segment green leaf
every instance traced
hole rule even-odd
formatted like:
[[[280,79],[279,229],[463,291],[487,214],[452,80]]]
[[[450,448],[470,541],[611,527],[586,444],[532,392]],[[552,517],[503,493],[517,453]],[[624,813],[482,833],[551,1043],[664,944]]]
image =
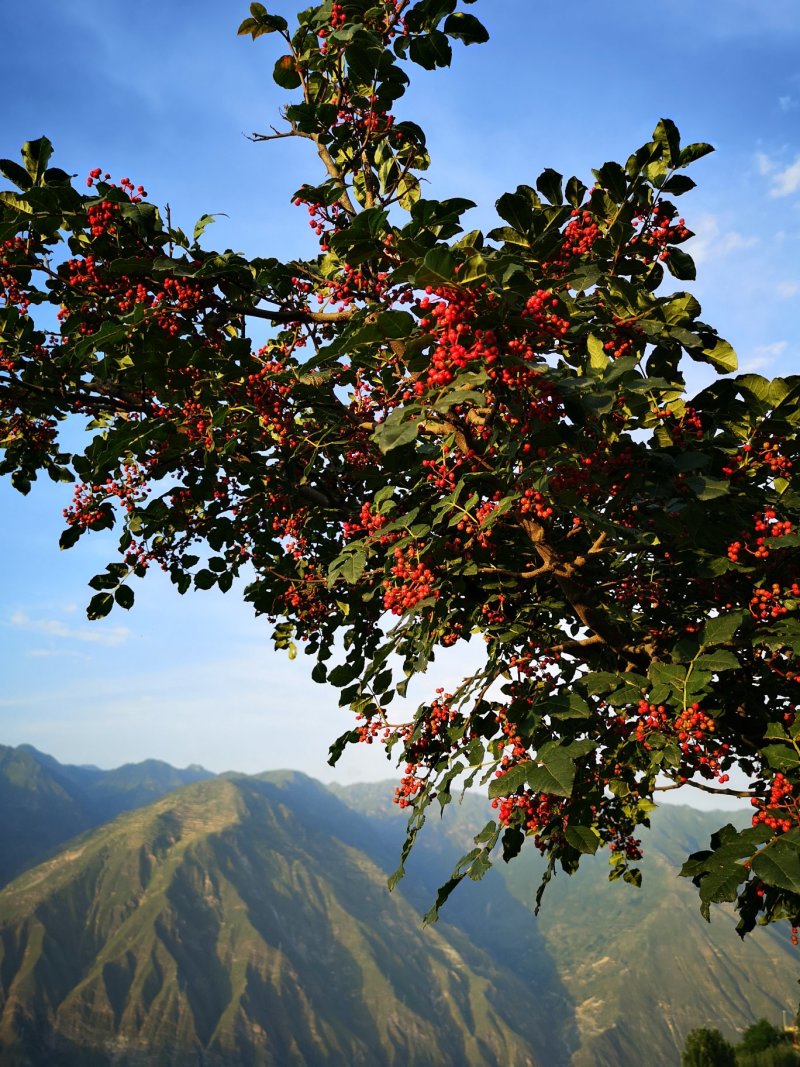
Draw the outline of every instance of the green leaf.
[[[670,273],[676,278],[680,280],[696,280],[696,267],[694,261],[690,255],[681,249],[670,246],[665,253],[667,257],[664,261]]]
[[[584,854],[595,854],[601,843],[601,837],[594,828],[587,826],[573,825],[569,825],[565,832],[566,839],[571,846]]]
[[[507,796],[514,793],[520,788],[526,785],[530,771],[534,766],[533,762],[528,759],[515,765],[500,777],[495,778],[489,783],[488,794],[490,799]]]
[[[678,196],[683,194],[696,187],[696,184],[689,176],[676,174],[671,177],[661,186],[661,190],[671,195]]]
[[[342,577],[349,585],[356,585],[366,568],[366,555],[364,549],[359,546],[354,546],[344,552],[331,563],[328,572],[328,582],[329,588],[337,578]]]
[[[91,620],[96,620],[104,617],[108,615],[112,609],[114,604],[114,597],[110,592],[99,593],[92,597],[87,608],[87,617]]]
[[[297,70],[294,58],[290,55],[284,55],[276,61],[273,71],[273,80],[281,87],[288,90],[295,89],[301,85],[302,80]]]
[[[621,203],[627,195],[628,183],[625,172],[621,165],[613,161],[605,163],[601,168],[594,172],[600,186],[608,192],[616,203]]]
[[[550,203],[557,206],[561,206],[564,200],[562,184],[563,176],[552,168],[546,168],[539,176],[536,181],[536,187],[548,201]]]
[[[736,370],[738,366],[738,360],[735,352],[731,345],[726,341],[720,338],[711,347],[704,349],[703,354],[704,359],[722,373],[730,373]]]
[[[384,454],[396,448],[409,444],[415,440],[419,431],[419,422],[416,417],[413,421],[405,409],[395,409],[384,423],[378,425],[373,432],[373,436],[379,447]]]
[[[25,169],[15,162],[7,159],[0,159],[0,172],[20,189],[24,192],[31,188],[32,184],[32,179]]]
[[[51,143],[45,136],[34,141],[26,142],[22,148],[22,156],[25,167],[34,185],[39,185],[43,183],[43,179],[54,148]]]
[[[116,604],[128,611],[133,606],[134,600],[134,591],[129,586],[121,585],[116,590],[114,597]]]
[[[437,285],[443,282],[452,283],[455,276],[456,259],[448,247],[439,246],[430,250],[425,256],[420,267],[418,278],[418,284],[425,285],[429,284]]]
[[[680,154],[679,165],[684,167],[704,156],[715,151],[712,145],[706,143],[698,142],[689,145],[683,148]]]
[[[201,216],[195,224],[193,231],[193,239],[196,244],[207,227],[212,224],[219,213],[213,214],[206,213]]]
[[[719,673],[729,670],[741,669],[741,665],[738,659],[733,653],[726,650],[718,650],[711,653],[699,656],[694,662],[695,669],[708,672]]]
[[[590,334],[587,340],[587,347],[589,354],[589,363],[591,368],[598,371],[603,371],[609,364],[610,358],[604,347],[602,340],[594,334]]]
[[[488,32],[482,23],[473,15],[461,12],[455,12],[447,17],[443,26],[444,33],[451,37],[461,40],[466,45],[488,42],[489,38]]]
[[[446,35],[440,31],[433,31],[427,35],[413,38],[409,48],[409,57],[411,61],[428,70],[449,66],[452,59],[452,50]]]
[[[704,648],[726,643],[731,640],[746,616],[744,612],[731,612],[706,620],[701,635],[701,643]]]
[[[661,119],[656,126],[652,137],[656,143],[664,147],[670,165],[674,167],[679,166],[681,161],[680,142],[680,137],[678,129],[674,122],[669,119]]]
[[[752,858],[752,871],[764,884],[800,894],[800,853],[795,845],[779,839]]]
[[[332,685],[338,688],[344,687],[353,681],[359,676],[361,668],[356,664],[345,663],[335,667],[328,673],[328,682]]]
[[[533,218],[533,206],[530,200],[518,188],[517,192],[503,194],[496,202],[496,208],[498,215],[508,223],[515,231],[525,234],[530,230]]]
[[[761,751],[772,769],[783,772],[790,771],[797,771],[800,766],[800,756],[793,746],[786,744],[766,745]]]
[[[194,575],[194,584],[197,589],[203,590],[207,590],[213,587],[217,582],[217,577],[210,569],[202,569]]]
[[[685,480],[685,484],[691,488],[697,498],[704,501],[718,498],[729,494],[731,489],[730,482],[726,479],[717,479],[697,474],[688,476]]]
[[[79,526],[68,526],[61,534],[59,540],[59,547],[63,550],[73,547],[81,537],[82,531]]]
[[[571,796],[574,783],[576,768],[573,760],[562,749],[551,756],[546,764],[532,766],[527,776],[527,782],[530,788],[536,792],[565,797]]]

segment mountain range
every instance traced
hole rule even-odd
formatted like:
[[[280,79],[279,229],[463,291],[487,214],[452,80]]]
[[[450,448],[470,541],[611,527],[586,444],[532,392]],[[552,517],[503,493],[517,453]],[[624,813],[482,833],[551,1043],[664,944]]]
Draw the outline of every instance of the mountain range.
[[[423,927],[421,918],[456,861],[491,813],[484,798],[473,794],[424,830],[404,880],[390,895],[385,880],[397,861],[405,821],[391,802],[391,783],[329,788],[296,772],[214,776],[198,767],[180,771],[155,761],[109,771],[65,766],[27,746],[0,750],[0,801],[13,815],[0,822],[0,875],[22,872],[0,892],[0,1067],[196,1067],[285,1067],[321,1065],[615,1067],[678,1064],[684,1036],[692,1027],[714,1025],[731,1039],[762,1015],[780,1023],[782,1011],[795,1011],[798,958],[786,934],[767,928],[740,943],[729,915],[719,909],[709,926],[700,918],[692,886],[675,876],[686,853],[703,846],[724,817],[685,808],[662,808],[645,840],[644,887],[608,883],[604,861],[590,862],[571,880],[559,874],[548,889],[538,920],[530,912],[543,863],[533,850],[456,891],[436,925]]]

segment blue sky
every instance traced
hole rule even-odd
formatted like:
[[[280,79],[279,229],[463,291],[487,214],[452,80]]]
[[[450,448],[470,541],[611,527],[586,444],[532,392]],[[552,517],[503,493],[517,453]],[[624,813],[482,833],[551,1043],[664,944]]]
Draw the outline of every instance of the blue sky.
[[[480,204],[467,218],[471,226],[492,226],[495,198],[549,166],[585,178],[607,159],[623,159],[649,136],[659,116],[673,117],[686,140],[707,140],[719,150],[692,170],[699,188],[683,199],[682,210],[693,231],[704,316],[738,349],[742,368],[768,375],[794,372],[800,351],[797,309],[800,293],[800,6],[793,0],[665,0],[661,3],[574,0],[567,8],[521,0],[481,0],[471,9],[486,21],[493,39],[483,47],[458,48],[451,72],[419,73],[397,113],[425,126],[433,159],[429,195],[466,195]],[[147,757],[253,772],[288,764],[329,781],[385,777],[392,768],[377,751],[355,751],[333,772],[325,764],[328,742],[349,726],[332,692],[309,681],[309,660],[288,661],[270,648],[268,624],[254,619],[235,593],[179,596],[159,574],[138,585],[135,609],[93,624],[85,622],[86,581],[112,557],[109,542],[99,535],[64,555],[56,546],[69,489],[41,483],[26,500],[0,485],[0,626],[3,678],[0,690],[0,744],[32,743],[62,760],[110,766]],[[112,0],[29,0],[1,6],[0,156],[16,157],[22,142],[45,134],[56,144],[56,164],[83,177],[95,165],[145,184],[154,203],[170,203],[174,220],[188,229],[203,212],[225,213],[207,233],[207,244],[287,258],[312,251],[304,216],[290,208],[289,196],[302,182],[317,180],[318,170],[305,144],[253,145],[243,134],[269,127],[287,96],[271,83],[274,40],[235,37],[248,6],[219,0],[140,0],[135,6]],[[481,653],[475,644],[452,655],[428,684],[444,684]],[[295,6],[275,0],[270,9],[290,17]]]

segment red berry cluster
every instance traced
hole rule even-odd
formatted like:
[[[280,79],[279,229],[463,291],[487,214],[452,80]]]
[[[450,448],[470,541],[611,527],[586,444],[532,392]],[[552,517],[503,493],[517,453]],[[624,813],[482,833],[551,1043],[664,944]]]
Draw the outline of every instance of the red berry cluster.
[[[435,588],[435,577],[433,573],[419,557],[418,550],[411,548],[404,550],[398,546],[393,552],[395,562],[391,569],[391,573],[400,584],[387,578],[383,582],[384,593],[383,600],[384,608],[396,615],[401,615],[421,601],[430,597],[439,597],[439,590]]]
[[[751,804],[758,809],[752,818],[753,826],[764,824],[777,833],[787,833],[795,826],[800,825],[800,805],[793,784],[779,771],[772,780],[769,796],[765,798],[752,797]]]
[[[116,479],[109,477],[104,484],[96,484],[78,483],[74,488],[72,503],[62,512],[68,525],[78,527],[83,530],[88,529],[106,517],[101,504],[113,499],[119,500],[128,514],[132,513],[137,505],[145,499],[148,493],[145,472],[137,466],[126,465],[121,468],[120,478]]]
[[[522,317],[531,319],[537,330],[544,338],[563,338],[569,330],[570,322],[554,312],[560,305],[560,301],[551,289],[535,291],[528,299],[522,313]]]
[[[429,313],[420,320],[420,327],[428,329],[434,334],[436,341],[427,375],[428,386],[441,387],[451,383],[459,371],[473,364],[491,366],[499,357],[497,338],[493,331],[475,328],[477,294],[474,290],[443,287],[434,289],[429,286],[419,308]],[[442,298],[435,303],[430,300],[430,293]],[[418,393],[425,390],[421,381],[416,386]]]
[[[20,237],[14,237],[0,242],[0,295],[6,304],[16,306],[23,315],[27,314],[30,303],[28,295],[16,274],[15,268],[25,265],[30,257],[28,243]]]
[[[693,234],[686,228],[684,218],[676,219],[677,212],[673,205],[666,203],[656,203],[649,215],[640,214],[634,217],[634,222],[642,224],[639,232],[632,237],[630,243],[631,248],[635,248],[638,254],[647,261],[657,258],[665,262],[669,257],[669,245],[682,242],[690,238]]]

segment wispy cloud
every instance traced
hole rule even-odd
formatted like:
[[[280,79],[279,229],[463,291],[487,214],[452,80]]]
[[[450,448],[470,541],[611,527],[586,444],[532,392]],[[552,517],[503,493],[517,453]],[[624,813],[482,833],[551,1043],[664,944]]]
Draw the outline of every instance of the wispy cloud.
[[[800,282],[787,280],[778,283],[776,286],[776,291],[779,296],[784,299],[788,299],[800,292]]]
[[[26,631],[60,639],[111,646],[117,646],[125,642],[130,635],[129,628],[122,626],[109,627],[101,625],[94,627],[85,627],[71,626],[58,619],[42,618],[34,619],[22,611],[15,611],[8,620],[12,626]]]
[[[770,184],[769,193],[771,197],[778,198],[791,195],[800,190],[800,155],[797,155],[792,163],[785,165],[763,152],[757,152],[755,158],[756,167],[760,175],[770,178]]]
[[[778,104],[781,111],[787,113],[796,109],[800,106],[800,102],[791,96],[787,95],[788,96],[782,96],[778,98]]]
[[[784,354],[789,347],[787,341],[783,340],[755,347],[749,357],[743,360],[740,369],[741,373],[752,373],[770,366]]]
[[[703,262],[738,251],[749,249],[757,245],[759,240],[757,236],[747,236],[735,230],[723,228],[718,216],[709,213],[698,217],[694,224],[695,236],[686,248],[697,262]]]

